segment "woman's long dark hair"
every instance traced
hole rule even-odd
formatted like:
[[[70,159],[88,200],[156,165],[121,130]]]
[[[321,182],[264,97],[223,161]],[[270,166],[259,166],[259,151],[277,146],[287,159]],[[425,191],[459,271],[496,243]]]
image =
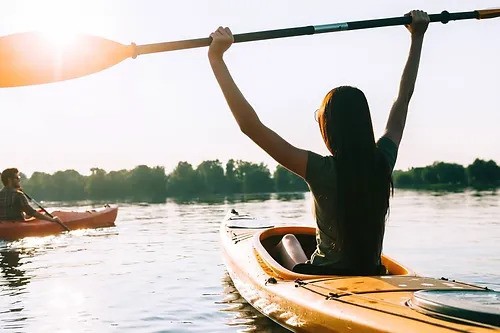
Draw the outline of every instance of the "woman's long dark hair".
[[[376,148],[371,118],[368,104],[365,96],[361,90],[348,86],[341,86],[332,90],[325,96],[319,118],[320,129],[326,145],[336,160],[337,175],[336,215],[339,227],[337,231],[338,237],[336,246],[353,261],[362,266],[371,265],[378,261],[376,249],[381,249],[385,226],[385,220],[389,205],[389,196],[392,188],[391,171],[386,160]]]

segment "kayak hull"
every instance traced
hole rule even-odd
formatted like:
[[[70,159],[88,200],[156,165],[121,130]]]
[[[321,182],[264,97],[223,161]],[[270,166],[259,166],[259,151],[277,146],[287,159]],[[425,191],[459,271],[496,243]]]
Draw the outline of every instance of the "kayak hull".
[[[286,328],[295,332],[492,332],[486,325],[473,325],[462,322],[451,322],[426,315],[413,310],[407,304],[416,290],[485,290],[480,287],[458,282],[418,276],[412,271],[386,256],[382,257],[389,274],[381,276],[342,276],[297,274],[283,267],[273,257],[272,248],[283,235],[290,233],[296,235],[304,246],[303,239],[314,240],[315,229],[310,227],[232,227],[232,221],[238,218],[229,213],[221,225],[220,232],[223,254],[227,270],[237,290],[250,304],[264,315]],[[252,221],[246,217],[248,225],[252,225]],[[312,250],[305,248],[306,253]]]
[[[55,211],[51,213],[54,216],[58,216],[65,225],[71,230],[94,228],[110,227],[115,226],[115,222],[117,215],[118,207],[108,207],[101,210],[95,210],[83,212],[67,211]],[[42,220],[32,219],[27,221],[0,221],[0,239],[5,240],[14,240],[26,237],[38,237],[57,234],[66,230],[58,223]]]

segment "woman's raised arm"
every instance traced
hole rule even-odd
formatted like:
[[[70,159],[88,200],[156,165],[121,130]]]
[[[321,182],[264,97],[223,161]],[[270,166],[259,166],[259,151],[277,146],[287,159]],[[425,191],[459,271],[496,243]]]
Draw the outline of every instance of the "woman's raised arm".
[[[281,137],[262,123],[253,108],[248,102],[239,89],[233,79],[223,59],[223,54],[232,44],[234,40],[231,31],[227,28],[219,27],[216,31],[211,34],[212,42],[209,48],[208,55],[211,67],[232,113],[242,132],[250,138],[280,164],[301,177],[305,177],[307,161],[308,156],[307,151],[294,147]]]
[[[406,121],[409,103],[413,93],[418,72],[424,35],[429,23],[429,16],[424,11],[413,11],[409,14],[412,16],[412,23],[407,27],[411,34],[411,44],[409,54],[402,76],[397,97],[391,109],[387,123],[384,135],[392,140],[395,144],[399,146],[402,136]]]

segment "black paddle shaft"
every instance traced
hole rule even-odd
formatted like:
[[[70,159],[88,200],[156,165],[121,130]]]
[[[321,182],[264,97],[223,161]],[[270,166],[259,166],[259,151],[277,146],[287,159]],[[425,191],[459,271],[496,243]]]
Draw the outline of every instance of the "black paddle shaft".
[[[23,193],[27,198],[29,200],[36,204],[41,210],[49,216],[49,217],[54,218],[54,216],[47,211],[43,206],[27,194],[28,193],[23,192]]]
[[[234,35],[235,43],[262,40],[291,37],[331,32],[366,29],[370,28],[403,25],[411,24],[411,17],[407,15],[408,16],[358,21],[301,27],[280,29],[238,34]],[[211,42],[211,38],[200,38],[198,39],[184,40],[160,43],[140,45],[132,45],[135,49],[134,56],[151,53],[209,46]],[[438,22],[447,23],[454,20],[479,19],[480,15],[479,11],[475,11],[451,13],[444,11],[442,13],[429,15],[431,22]]]
[[[41,210],[49,216],[49,217],[54,218],[54,216],[50,213],[39,203],[24,192],[23,192],[26,197],[31,201],[37,205]],[[70,230],[65,224],[61,222],[55,221],[58,224],[64,229],[67,231],[71,231]]]

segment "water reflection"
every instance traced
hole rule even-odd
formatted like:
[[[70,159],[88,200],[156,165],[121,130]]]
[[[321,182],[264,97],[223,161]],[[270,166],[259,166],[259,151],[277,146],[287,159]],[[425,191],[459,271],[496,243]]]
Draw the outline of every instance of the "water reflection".
[[[290,192],[286,193],[276,193],[276,199],[280,201],[286,201],[299,200],[303,200],[305,197],[305,193],[303,192]]]
[[[200,204],[217,205],[221,205],[227,203],[231,204],[235,203],[254,202],[262,202],[267,201],[273,199],[276,194],[274,193],[252,193],[248,194],[243,194],[221,195],[208,195],[192,198],[194,197],[179,197],[167,199],[167,203],[172,202],[179,205],[189,205]],[[290,197],[290,192],[284,195]],[[303,199],[303,193],[302,196]]]
[[[201,204],[216,205],[250,202],[262,202],[270,200],[288,201],[304,199],[307,192],[277,192],[275,193],[241,193],[225,195],[226,194],[216,194],[193,197],[192,196],[167,198],[165,202],[149,201],[138,201],[126,200],[116,201],[112,200],[104,201],[93,201],[89,200],[79,201],[57,202],[48,202],[42,201],[43,204],[52,207],[64,208],[73,207],[88,207],[94,209],[110,204],[119,206],[127,204],[146,207],[157,204],[174,203],[178,205],[186,205]]]
[[[21,259],[26,256],[31,256],[34,254],[34,250],[14,249],[2,249],[0,252],[0,269],[6,281],[8,286],[14,288],[18,288],[27,285],[30,281],[31,277],[27,275],[25,270],[21,269],[22,265]]]
[[[472,195],[476,197],[490,196],[494,196],[498,195],[497,190],[497,188],[493,188],[495,189],[485,190],[478,190],[472,191]]]
[[[190,197],[177,197],[169,199],[168,198],[166,202],[171,201],[179,205],[200,204],[198,203],[211,204],[223,204],[225,200],[225,196],[223,195],[204,195],[206,196],[194,197],[196,198]]]
[[[223,300],[218,304],[223,304],[227,306],[221,310],[232,315],[226,323],[226,325],[235,328],[239,332],[247,332],[251,333],[255,332],[274,333],[281,333],[290,332],[263,315],[256,310],[242,298],[234,286],[228,273],[226,271],[221,280],[223,288]]]
[[[0,289],[1,293],[0,297],[8,302],[4,308],[0,308],[0,314],[2,318],[0,325],[2,331],[7,330],[16,332],[20,332],[24,327],[24,323],[27,318],[24,314],[25,307],[21,295],[25,293],[26,285],[30,283],[32,277],[28,274],[23,266],[26,262],[24,258],[33,256],[35,250],[29,249],[21,249],[11,248],[7,246],[0,246],[0,269],[3,279],[0,279]]]
[[[251,202],[262,202],[267,201],[271,199],[272,195],[271,193],[251,193],[247,194],[235,194],[228,197],[227,198],[227,202],[230,203]]]
[[[232,204],[233,203],[258,202],[264,202],[270,200],[286,201],[301,200],[305,199],[306,192],[279,192],[275,193],[263,193],[241,194],[235,194],[227,196],[220,196],[216,197],[214,196],[206,198],[200,198],[198,202],[201,203],[215,203],[219,204],[228,203]]]

